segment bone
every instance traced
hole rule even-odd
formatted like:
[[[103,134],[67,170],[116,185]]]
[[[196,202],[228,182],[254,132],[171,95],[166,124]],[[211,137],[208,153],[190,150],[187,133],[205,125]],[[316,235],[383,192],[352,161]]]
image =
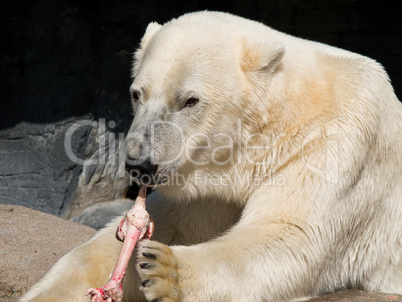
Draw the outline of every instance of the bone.
[[[92,302],[121,302],[123,295],[122,283],[130,259],[134,249],[138,241],[144,238],[151,238],[154,226],[150,219],[149,215],[145,208],[146,186],[142,186],[133,206],[119,225],[116,234],[117,239],[123,241],[123,246],[112,274],[108,282],[101,288],[92,288],[86,291],[86,295],[90,296]]]

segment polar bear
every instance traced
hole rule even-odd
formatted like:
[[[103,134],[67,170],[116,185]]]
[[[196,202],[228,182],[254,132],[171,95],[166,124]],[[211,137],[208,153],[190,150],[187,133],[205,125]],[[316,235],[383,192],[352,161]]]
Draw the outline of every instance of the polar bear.
[[[349,287],[402,295],[402,108],[381,65],[366,57],[329,46],[286,35],[259,23],[224,13],[206,11],[186,14],[163,25],[150,23],[135,55],[132,84],[130,89],[135,116],[126,141],[127,167],[136,181],[157,188],[148,198],[148,209],[155,222],[154,238],[140,242],[124,279],[124,301],[281,301],[302,299]],[[67,254],[23,297],[21,301],[88,301],[84,294],[88,288],[103,286],[112,270],[122,245],[114,236],[120,217],[86,243]]]

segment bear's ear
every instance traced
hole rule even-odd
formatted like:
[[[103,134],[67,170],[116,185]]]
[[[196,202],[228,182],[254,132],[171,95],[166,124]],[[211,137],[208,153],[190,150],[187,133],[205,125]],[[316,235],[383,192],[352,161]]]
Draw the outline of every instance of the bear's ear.
[[[149,41],[162,26],[156,22],[151,22],[147,27],[144,35],[141,40],[140,48],[143,49],[145,49]]]
[[[283,44],[279,42],[267,42],[263,42],[251,43],[245,41],[243,49],[243,54],[242,69],[245,71],[273,71],[279,64],[285,53],[285,48]]]
[[[143,54],[144,51],[150,40],[155,34],[155,33],[163,26],[155,22],[151,22],[147,27],[144,35],[141,40],[140,47],[134,54],[134,63],[132,73],[132,77],[136,77],[134,76],[136,75],[142,60]]]

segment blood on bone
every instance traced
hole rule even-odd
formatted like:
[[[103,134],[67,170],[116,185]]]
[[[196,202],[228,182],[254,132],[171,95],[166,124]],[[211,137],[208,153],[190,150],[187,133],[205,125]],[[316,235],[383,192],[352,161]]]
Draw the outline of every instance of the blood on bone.
[[[129,261],[137,242],[145,237],[151,238],[153,231],[153,224],[150,220],[149,215],[146,211],[145,206],[146,190],[146,186],[142,186],[140,189],[139,194],[133,206],[123,219],[119,225],[116,236],[119,239],[123,240],[123,245],[119,256],[112,274],[109,280],[102,288],[97,289],[91,288],[85,294],[91,296],[91,302],[121,302],[123,294],[122,283]]]

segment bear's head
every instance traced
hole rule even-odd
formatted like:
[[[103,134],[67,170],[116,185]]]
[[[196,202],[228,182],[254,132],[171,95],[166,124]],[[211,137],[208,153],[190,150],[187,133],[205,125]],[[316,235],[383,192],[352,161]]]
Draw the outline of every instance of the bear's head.
[[[131,171],[133,177],[140,183],[160,184],[165,182],[177,172],[183,177],[187,177],[196,170],[223,171],[238,163],[242,151],[240,147],[245,134],[258,131],[258,127],[267,122],[269,110],[272,103],[264,97],[274,83],[275,75],[279,72],[284,52],[283,44],[268,40],[264,41],[246,34],[250,29],[240,32],[237,22],[244,22],[240,17],[233,21],[233,16],[221,13],[211,14],[193,13],[171,21],[162,26],[156,23],[149,24],[139,49],[135,54],[135,61],[132,73],[134,80],[130,88],[134,115],[134,119],[126,140],[127,169]],[[259,23],[247,21],[246,26],[254,26],[261,30]]]

